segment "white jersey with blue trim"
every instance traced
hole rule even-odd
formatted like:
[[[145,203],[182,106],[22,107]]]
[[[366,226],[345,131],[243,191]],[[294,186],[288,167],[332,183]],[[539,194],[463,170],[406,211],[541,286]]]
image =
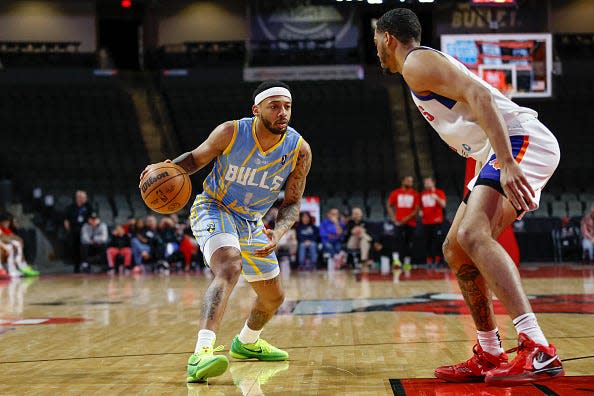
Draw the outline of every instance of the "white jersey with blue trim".
[[[422,114],[445,142],[454,150],[463,157],[471,157],[482,162],[488,155],[491,148],[486,134],[473,114],[469,105],[435,93],[423,96],[411,91],[413,100]],[[412,50],[432,50],[442,55],[465,74],[479,82],[488,89],[507,126],[509,136],[520,135],[530,135],[538,132],[524,130],[522,127],[521,122],[537,118],[537,112],[531,109],[519,106],[472,72],[460,62],[449,55],[428,47],[421,46]],[[550,138],[555,139],[551,134]]]

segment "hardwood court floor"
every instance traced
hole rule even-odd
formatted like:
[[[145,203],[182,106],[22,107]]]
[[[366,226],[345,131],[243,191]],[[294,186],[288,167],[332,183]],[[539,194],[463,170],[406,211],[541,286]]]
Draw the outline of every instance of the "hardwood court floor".
[[[455,283],[448,271],[430,271],[419,269],[397,277],[374,275],[360,277],[344,272],[293,273],[285,277],[286,303],[265,329],[262,337],[291,353],[288,363],[231,361],[230,368],[224,375],[211,379],[208,384],[185,385],[185,364],[194,347],[202,295],[209,281],[204,275],[138,276],[68,275],[0,282],[0,395],[102,394],[215,395],[372,395],[393,394],[389,379],[432,378],[434,367],[467,359],[475,339],[471,320],[465,310]],[[527,268],[523,271],[525,287],[538,314],[539,321],[549,339],[556,344],[569,376],[586,376],[594,373],[594,267],[559,265]],[[232,295],[217,341],[228,349],[232,337],[241,329],[254,295],[248,283],[241,282]],[[498,315],[499,326],[502,331],[506,348],[514,347],[515,331],[506,315]]]

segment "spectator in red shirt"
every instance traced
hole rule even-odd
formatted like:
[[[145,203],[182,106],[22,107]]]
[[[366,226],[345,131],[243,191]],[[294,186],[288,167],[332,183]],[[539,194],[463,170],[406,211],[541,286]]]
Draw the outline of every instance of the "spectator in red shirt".
[[[412,240],[416,224],[416,217],[419,211],[420,201],[418,192],[414,189],[413,184],[414,180],[412,176],[405,176],[402,180],[401,187],[392,191],[388,199],[387,206],[387,210],[390,217],[394,219],[395,224],[397,228],[398,249],[401,257],[404,257],[404,264],[410,264],[411,260]]]
[[[436,187],[434,179],[431,177],[424,178],[424,188],[420,199],[422,214],[422,221],[424,233],[426,252],[426,264],[431,266],[434,262],[436,266],[440,264],[441,258],[441,241],[443,232],[442,227],[444,220],[444,215],[443,210],[446,205],[446,197],[444,191]]]

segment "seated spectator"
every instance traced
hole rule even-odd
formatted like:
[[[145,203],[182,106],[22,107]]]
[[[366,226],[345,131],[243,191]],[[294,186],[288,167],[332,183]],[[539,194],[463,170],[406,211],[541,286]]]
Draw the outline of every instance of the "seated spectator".
[[[129,235],[125,231],[123,225],[117,225],[112,232],[106,253],[109,270],[110,273],[115,273],[116,261],[118,256],[122,257],[124,268],[129,269],[132,264],[132,259],[131,240]]]
[[[130,236],[134,234],[136,220],[133,215],[129,215],[127,220],[126,223],[122,224],[122,226],[124,230],[124,232]]]
[[[20,271],[17,270],[14,263],[14,256],[12,246],[8,244],[4,244],[1,240],[1,230],[0,232],[0,278],[7,275],[17,277],[21,275]],[[7,262],[8,273],[4,268],[2,264],[5,260]]]
[[[319,228],[312,222],[311,215],[307,212],[301,212],[299,224],[297,226],[296,231],[296,235],[298,243],[298,269],[315,269],[317,264],[318,254]]]
[[[346,247],[349,251],[357,251],[361,262],[366,266],[370,265],[369,255],[372,238],[368,233],[366,229],[366,224],[363,218],[363,211],[357,207],[353,207],[351,213],[351,219],[347,222],[345,235]]]
[[[80,234],[81,248],[81,262],[80,269],[84,272],[91,272],[90,261],[95,261],[98,265],[103,265],[105,260],[107,245],[109,239],[109,235],[107,225],[101,222],[100,218],[96,212],[92,212],[87,221],[82,227]]]
[[[592,204],[591,209],[589,214],[584,217],[581,221],[582,245],[583,251],[582,258],[584,262],[592,262],[594,259],[594,204]]]
[[[179,250],[182,237],[183,237],[183,229],[177,225],[177,216],[163,217],[159,224],[159,233],[160,239],[163,245],[163,258],[169,263],[180,262],[183,260],[183,256]]]
[[[345,227],[343,223],[340,222],[340,214],[337,208],[333,208],[327,211],[327,218],[322,221],[320,225],[320,237],[323,247],[323,253],[334,261],[334,266],[338,268],[342,267],[346,261],[346,256],[342,252],[342,245]]]
[[[138,220],[135,225],[135,235],[131,241],[133,258],[135,266],[141,271],[143,263],[156,263],[161,257],[161,243],[158,231],[157,221],[155,217],[151,215],[146,217],[146,221]]]
[[[202,262],[199,258],[200,252],[198,244],[196,240],[193,236],[191,229],[186,223],[181,223],[183,234],[180,244],[179,250],[183,257],[184,267],[184,272],[189,272],[191,268],[192,263],[193,259],[196,262]]]
[[[1,215],[0,216],[0,242],[2,242],[3,248],[6,251],[9,275],[13,277],[24,276],[38,276],[40,273],[28,265],[25,259],[23,251],[25,246],[22,238],[15,234],[13,229],[11,226],[13,219],[12,215],[6,213]]]
[[[297,252],[297,246],[298,244],[296,236],[296,232],[294,228],[291,228],[281,237],[278,243],[277,256],[279,260],[279,263],[287,263],[294,262],[295,257]]]

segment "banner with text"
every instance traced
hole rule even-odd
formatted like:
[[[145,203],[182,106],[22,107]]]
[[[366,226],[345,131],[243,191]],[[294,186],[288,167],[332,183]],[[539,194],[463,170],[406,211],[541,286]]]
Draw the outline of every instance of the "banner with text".
[[[250,40],[255,41],[301,40],[315,40],[334,39],[335,48],[357,48],[359,39],[359,29],[357,19],[357,7],[340,7],[333,5],[313,5],[308,1],[290,0],[278,1],[252,0],[250,12]]]

